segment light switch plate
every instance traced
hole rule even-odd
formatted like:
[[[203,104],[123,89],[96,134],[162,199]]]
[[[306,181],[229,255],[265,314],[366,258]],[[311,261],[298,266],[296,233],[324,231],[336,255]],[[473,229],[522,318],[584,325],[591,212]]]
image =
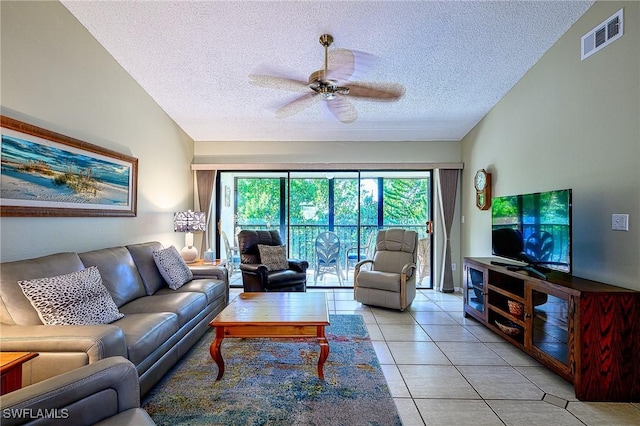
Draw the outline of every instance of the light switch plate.
[[[627,214],[612,214],[612,230],[628,231],[629,229],[629,215]]]

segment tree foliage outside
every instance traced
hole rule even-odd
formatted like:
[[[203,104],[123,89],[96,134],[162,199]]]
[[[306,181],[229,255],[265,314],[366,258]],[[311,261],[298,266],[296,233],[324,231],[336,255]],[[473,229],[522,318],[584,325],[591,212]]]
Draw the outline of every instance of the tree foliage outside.
[[[424,224],[428,217],[427,190],[427,179],[384,179],[384,216],[385,224],[392,225],[420,225]]]
[[[239,178],[237,181],[237,202],[236,207],[237,223],[247,225],[263,225],[267,223],[275,224],[280,222],[280,178]]]
[[[333,213],[334,223],[344,225],[358,225],[358,207],[360,207],[360,220],[362,225],[378,226],[378,203],[383,202],[384,226],[403,225],[423,225],[429,216],[428,179],[383,178],[383,196],[378,198],[378,179],[361,179],[360,206],[358,206],[358,178],[336,178],[332,180],[324,178],[293,178],[289,180],[290,196],[288,200],[280,201],[281,183],[286,186],[286,179],[274,178],[238,178],[236,211],[238,225],[275,225],[279,223],[282,214],[286,215],[286,205],[289,200],[289,222],[293,225],[324,225],[329,223],[329,216]],[[330,184],[334,187],[334,206],[329,206],[329,196]],[[285,206],[285,212],[281,212],[281,205]]]
[[[302,224],[317,224],[328,223],[329,211],[329,206],[328,202],[329,196],[329,180],[317,178],[295,178],[290,180],[290,218],[291,224],[297,225]],[[308,214],[314,213],[306,219],[304,215],[308,208]]]

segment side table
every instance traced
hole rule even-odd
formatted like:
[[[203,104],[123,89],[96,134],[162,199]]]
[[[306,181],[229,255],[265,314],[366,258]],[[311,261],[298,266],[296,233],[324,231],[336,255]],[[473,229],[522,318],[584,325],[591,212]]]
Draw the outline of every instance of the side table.
[[[198,259],[193,262],[189,263],[188,264],[189,267],[212,266],[222,266],[226,267],[226,259],[216,259],[212,261],[208,262],[207,262],[203,259]]]
[[[38,353],[30,352],[0,352],[0,373],[1,377],[0,390],[1,395],[20,389],[22,386],[22,368],[23,364],[39,355]]]

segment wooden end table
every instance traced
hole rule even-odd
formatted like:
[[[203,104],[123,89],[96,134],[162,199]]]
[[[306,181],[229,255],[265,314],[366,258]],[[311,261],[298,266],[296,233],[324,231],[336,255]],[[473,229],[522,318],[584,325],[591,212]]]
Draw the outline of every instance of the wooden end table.
[[[225,337],[244,338],[298,338],[303,337],[316,338],[320,346],[320,353],[317,367],[319,380],[324,380],[323,367],[329,353],[329,345],[325,335],[325,327],[330,325],[327,302],[325,293],[288,292],[270,293],[254,292],[256,293],[242,293],[211,321],[209,325],[216,328],[216,336],[210,347],[210,353],[219,368],[217,380],[221,380],[224,373],[224,362],[221,351],[221,343]]]
[[[2,395],[20,389],[22,386],[22,368],[23,364],[39,355],[38,353],[30,352],[0,352],[0,369],[1,381],[0,386]]]
[[[203,259],[196,259],[196,260],[192,262],[187,264],[189,267],[194,266],[194,267],[203,266],[226,266],[226,259],[215,259],[211,261],[208,262]]]

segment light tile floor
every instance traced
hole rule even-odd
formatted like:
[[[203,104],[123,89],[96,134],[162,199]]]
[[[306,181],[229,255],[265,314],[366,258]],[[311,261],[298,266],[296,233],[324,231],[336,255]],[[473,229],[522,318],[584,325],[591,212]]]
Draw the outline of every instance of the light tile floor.
[[[572,385],[471,318],[463,318],[461,293],[446,294],[430,290],[419,290],[415,300],[407,311],[403,312],[367,306],[353,300],[353,290],[345,288],[328,289],[310,288],[307,290],[327,292],[331,314],[361,314],[366,323],[380,363],[404,425],[555,425],[640,425],[640,403],[603,403],[581,402],[576,399]],[[243,289],[232,288],[232,298]]]

